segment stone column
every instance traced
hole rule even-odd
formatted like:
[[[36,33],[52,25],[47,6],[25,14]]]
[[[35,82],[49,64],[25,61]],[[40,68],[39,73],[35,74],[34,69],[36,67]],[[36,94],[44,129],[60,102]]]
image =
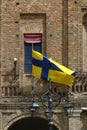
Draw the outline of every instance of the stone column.
[[[74,112],[70,115],[69,116],[69,112],[68,110],[69,123],[69,130],[81,130],[82,126],[82,121],[80,119],[80,113],[83,111],[81,109],[77,109],[72,111]]]

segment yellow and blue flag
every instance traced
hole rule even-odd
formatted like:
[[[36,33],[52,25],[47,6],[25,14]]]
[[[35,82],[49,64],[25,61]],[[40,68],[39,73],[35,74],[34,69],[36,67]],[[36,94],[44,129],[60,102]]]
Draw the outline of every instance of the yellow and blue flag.
[[[57,62],[55,62],[55,61],[51,59],[46,56],[45,56],[38,52],[34,50],[32,50],[32,75],[37,78],[40,78],[44,80],[49,80],[53,82],[66,85],[71,87],[73,84],[75,77],[75,71],[73,71],[62,65]]]

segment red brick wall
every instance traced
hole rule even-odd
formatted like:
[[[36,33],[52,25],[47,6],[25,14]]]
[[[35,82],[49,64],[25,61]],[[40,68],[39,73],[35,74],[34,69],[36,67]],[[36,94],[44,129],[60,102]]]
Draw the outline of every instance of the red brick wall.
[[[4,76],[7,74],[12,72],[13,68],[13,59],[14,57],[18,58],[17,67],[17,73],[19,73],[19,83],[21,87],[26,85],[31,84],[24,73],[24,51],[23,45],[24,41],[23,37],[23,33],[34,32],[39,32],[43,33],[43,53],[62,64],[67,66],[72,69],[78,71],[84,70],[83,65],[83,54],[84,48],[82,48],[82,38],[83,40],[82,33],[82,18],[84,13],[86,13],[86,8],[85,6],[87,3],[86,1],[82,2],[70,0],[68,2],[67,0],[63,1],[59,0],[51,1],[44,1],[40,0],[40,1],[35,0],[31,1],[26,1],[22,0],[18,2],[15,0],[14,1],[10,0],[3,0],[1,4],[1,8],[2,12],[1,17],[1,34],[2,32],[1,41],[1,86],[5,85],[4,84]],[[27,14],[28,18],[25,18]],[[34,14],[36,14],[35,16],[34,18]]]

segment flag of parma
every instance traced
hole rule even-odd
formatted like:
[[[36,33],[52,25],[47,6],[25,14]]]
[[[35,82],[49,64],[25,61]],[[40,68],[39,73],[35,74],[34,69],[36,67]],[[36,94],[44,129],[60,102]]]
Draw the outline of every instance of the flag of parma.
[[[38,52],[34,50],[32,50],[32,75],[37,78],[40,78],[44,80],[51,80],[53,82],[66,85],[72,87],[75,77],[75,71],[73,71],[62,65],[57,62],[55,62],[55,61],[51,59],[46,56],[45,56]]]

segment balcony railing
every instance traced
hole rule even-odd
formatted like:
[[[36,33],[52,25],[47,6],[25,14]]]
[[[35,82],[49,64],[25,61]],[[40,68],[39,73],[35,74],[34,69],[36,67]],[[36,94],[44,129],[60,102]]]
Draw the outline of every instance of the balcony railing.
[[[2,87],[2,96],[18,96],[18,88],[16,87],[9,87],[5,86],[7,87]]]
[[[75,92],[87,92],[87,72],[82,73],[84,72],[80,73],[77,73],[75,80],[75,82],[72,88],[72,91]]]

